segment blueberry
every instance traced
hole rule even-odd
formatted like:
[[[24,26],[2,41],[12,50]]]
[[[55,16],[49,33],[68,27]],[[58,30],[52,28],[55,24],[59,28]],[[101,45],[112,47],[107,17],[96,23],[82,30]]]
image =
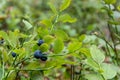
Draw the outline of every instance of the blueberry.
[[[12,52],[12,56],[15,57],[16,57],[17,54],[14,52]]]
[[[36,50],[34,53],[34,57],[38,59],[42,56],[42,52],[40,50]]]
[[[43,40],[39,40],[37,44],[39,46],[45,42]]]
[[[0,44],[3,44],[4,42],[4,40],[0,40]]]
[[[47,58],[46,54],[41,54],[43,55],[39,58],[43,61],[46,61],[47,59]]]

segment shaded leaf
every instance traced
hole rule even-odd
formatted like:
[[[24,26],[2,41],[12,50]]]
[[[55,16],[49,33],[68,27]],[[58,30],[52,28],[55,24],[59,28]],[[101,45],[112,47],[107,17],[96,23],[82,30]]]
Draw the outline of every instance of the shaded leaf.
[[[98,63],[100,64],[101,63],[104,61],[105,57],[104,53],[97,48],[97,46],[93,45],[90,47],[90,52],[93,59],[94,60]]]
[[[86,74],[85,77],[87,80],[104,80],[101,75],[97,74],[92,74],[94,73],[90,74]]]
[[[92,67],[93,69],[98,70],[99,69],[99,65],[91,58],[87,58],[89,59],[86,59],[86,64]]]
[[[117,73],[116,69],[115,69],[114,65],[110,64],[102,63],[104,64],[101,64],[103,71],[102,75],[107,79],[111,79],[115,77]]]
[[[56,14],[58,13],[55,7],[52,3],[48,3],[48,4],[53,12]]]

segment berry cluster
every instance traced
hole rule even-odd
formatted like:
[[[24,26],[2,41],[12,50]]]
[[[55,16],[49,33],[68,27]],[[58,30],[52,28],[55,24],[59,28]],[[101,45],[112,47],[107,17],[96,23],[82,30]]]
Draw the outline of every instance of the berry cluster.
[[[42,61],[46,61],[47,59],[47,55],[42,53],[40,50],[36,50],[34,53],[34,57],[37,59],[41,59]],[[45,42],[43,40],[39,40],[37,44],[39,46],[43,44]],[[11,53],[12,57],[16,57],[18,55],[14,52]]]
[[[43,54],[40,50],[36,50],[34,53],[34,57],[37,59],[41,59],[42,61],[46,61],[47,59],[47,58],[46,54]],[[39,46],[43,44],[45,42],[43,40],[39,40],[37,44]]]
[[[41,59],[42,61],[46,61],[47,59],[47,58],[46,54],[41,54],[43,53],[39,50],[36,50],[34,54],[34,57],[37,59]]]

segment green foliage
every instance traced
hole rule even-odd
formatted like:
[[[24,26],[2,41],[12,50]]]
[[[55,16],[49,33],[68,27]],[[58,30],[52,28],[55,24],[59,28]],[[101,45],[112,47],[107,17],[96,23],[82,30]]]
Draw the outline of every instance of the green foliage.
[[[41,79],[50,80],[55,80],[59,79],[64,80],[120,80],[120,69],[119,67],[120,63],[120,59],[119,55],[120,49],[119,47],[120,43],[120,36],[119,31],[120,33],[119,24],[119,7],[118,2],[120,1],[114,0],[20,0],[19,3],[15,0],[1,0],[0,3],[0,30],[0,80],[37,80]],[[35,57],[34,54],[37,49],[40,52],[37,54],[38,58]],[[38,44],[38,39],[43,41],[41,45]],[[16,56],[12,56],[12,52],[16,52]],[[42,54],[42,58],[45,60],[40,59]]]
[[[112,4],[116,3],[116,0],[104,0],[106,4]]]

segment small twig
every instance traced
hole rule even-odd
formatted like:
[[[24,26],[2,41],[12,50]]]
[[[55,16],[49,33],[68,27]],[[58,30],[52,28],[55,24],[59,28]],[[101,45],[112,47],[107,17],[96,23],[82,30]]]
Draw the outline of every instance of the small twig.
[[[74,80],[74,65],[71,65],[71,80]]]
[[[50,32],[52,32],[56,23],[58,22],[58,19],[60,15],[60,12],[57,13],[59,14],[57,14],[55,19],[52,25]]]
[[[56,67],[57,66],[52,66],[52,67],[40,69],[10,69],[8,70],[20,71],[45,71]]]

